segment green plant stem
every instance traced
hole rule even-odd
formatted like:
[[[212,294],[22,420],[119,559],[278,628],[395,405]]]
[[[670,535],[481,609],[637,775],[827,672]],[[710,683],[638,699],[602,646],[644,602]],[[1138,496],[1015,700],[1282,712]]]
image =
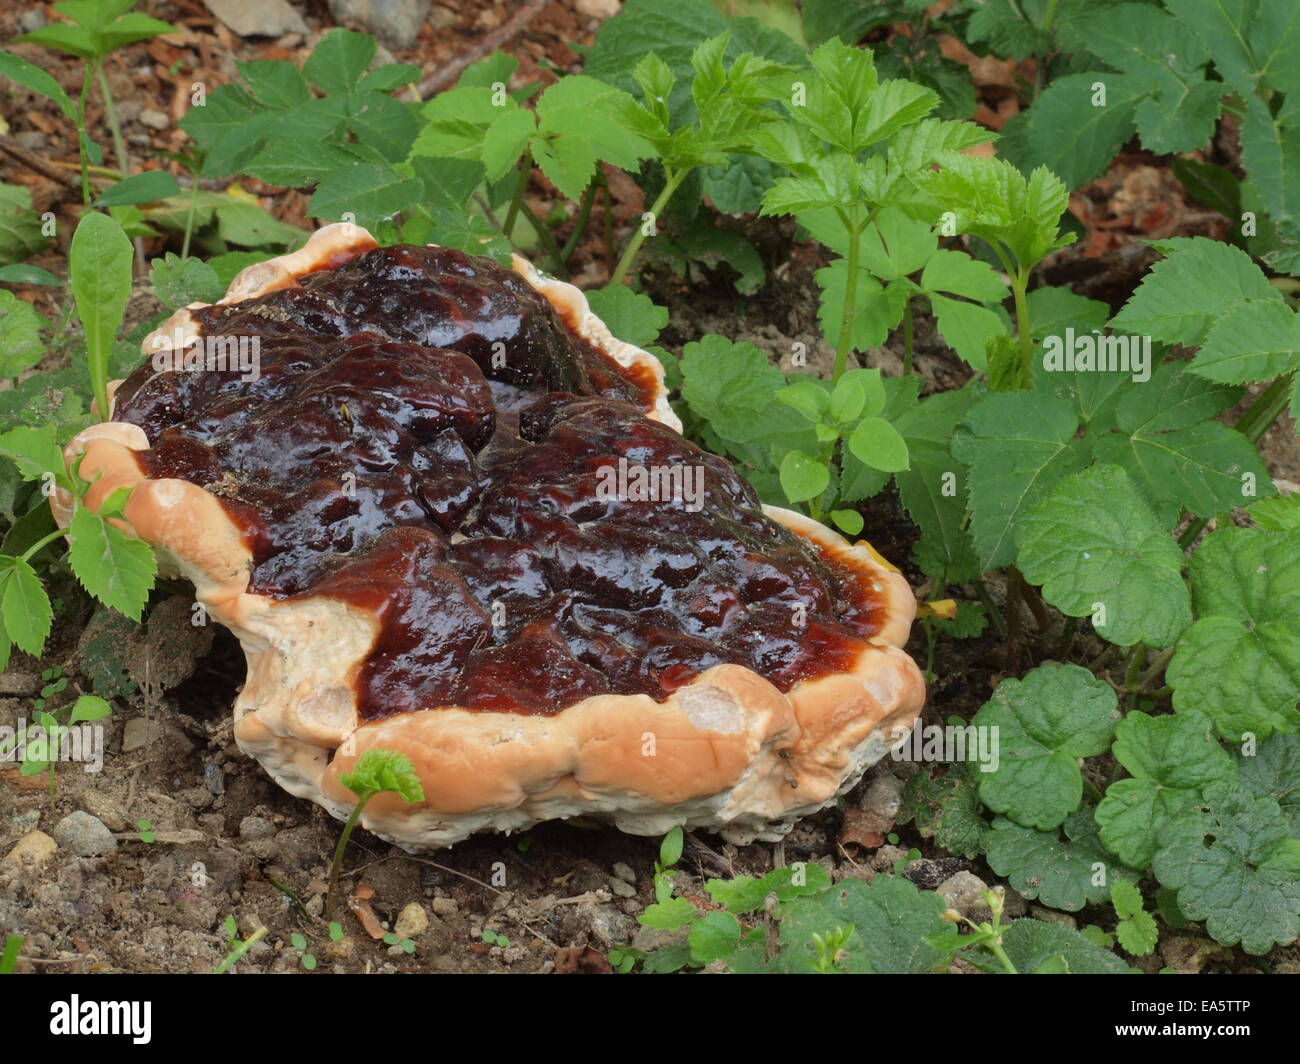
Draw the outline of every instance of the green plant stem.
[[[1234,428],[1245,434],[1252,443],[1256,443],[1268,430],[1287,405],[1293,375],[1286,375],[1275,380],[1252,404]]]
[[[99,82],[105,110],[105,116],[109,125],[119,168],[124,177],[129,174],[130,164],[116,109],[102,58],[95,61],[94,65]]]
[[[188,257],[197,205],[197,197],[200,185],[199,179],[196,173],[191,187],[181,254],[182,259]]]
[[[856,309],[858,264],[862,229],[857,225],[857,208],[855,204],[851,209],[847,221],[849,236],[849,245],[847,259],[847,275],[844,295],[841,328],[837,341],[832,383],[838,382],[847,367],[847,360],[852,338],[852,326]]]
[[[520,164],[516,182],[503,227],[503,231],[507,239],[513,241],[512,234],[518,213],[523,203],[523,199],[531,173],[531,154],[526,152]]]
[[[1016,270],[1011,275],[1021,360],[1018,389],[1023,389],[1029,381],[1032,368],[1034,347],[1027,299],[1028,271]]]
[[[904,306],[903,323],[904,341],[903,374],[905,376],[912,374],[914,337],[914,321],[911,298],[907,298]]]
[[[324,912],[324,918],[326,922],[332,921],[337,898],[338,882],[344,853],[351,834],[366,804],[374,793],[367,793],[358,800],[343,828],[333,856]]]
[[[1000,942],[997,938],[992,938],[987,943],[987,947],[995,956],[1008,974],[1019,974],[1013,963],[1005,952]]]
[[[1056,652],[1058,659],[1067,657],[1077,631],[1079,619],[1073,616],[1067,616],[1063,627],[1061,637]]]
[[[985,583],[982,578],[973,581],[977,595],[984,606],[989,617],[1001,639],[1005,640],[1008,634],[1006,624],[1001,612],[994,601]]]
[[[1059,0],[1048,0],[1048,2],[1041,21],[1038,27],[1044,32],[1052,32],[1057,9],[1059,4]]]
[[[553,234],[549,228],[526,204],[521,204],[520,211],[525,219],[532,227],[545,247],[552,261],[553,271],[557,276],[564,280],[568,280],[568,272],[564,257],[558,244]]]
[[[596,192],[599,186],[597,180],[593,177],[584,194],[573,230],[561,251],[565,263],[573,253],[587,226],[595,199]]]
[[[58,529],[43,537],[30,547],[20,556],[22,561],[28,561],[47,545],[52,542],[69,534],[67,529]]]
[[[611,285],[623,283],[647,235],[644,224],[637,227],[622,255],[609,282]],[[691,171],[687,168],[679,171],[666,171],[665,175],[666,179],[664,187],[650,209],[651,218],[650,223],[657,227],[659,217],[672,196]]]
[[[223,974],[243,957],[253,945],[268,933],[268,929],[264,926],[259,928],[247,939],[241,942],[226,956],[218,967],[211,974]]]
[[[1126,668],[1124,686],[1129,696],[1129,708],[1130,712],[1135,706],[1138,693],[1140,689],[1139,677],[1147,656],[1147,647],[1141,642],[1135,644],[1130,654]]]
[[[606,177],[602,168],[598,167],[597,176],[601,189],[603,211],[602,224],[605,262],[607,273],[611,277],[615,262],[613,226],[613,201]]]
[[[89,139],[85,126],[86,107],[93,76],[92,66],[87,65],[84,70],[82,87],[80,95],[77,120],[78,124],[78,140],[83,200],[83,206],[89,207],[91,202],[91,190],[89,180],[89,161],[87,151]]]
[[[1146,690],[1149,686],[1164,670],[1174,655],[1176,647],[1168,647],[1159,652],[1151,661],[1150,665],[1141,675],[1138,681],[1139,689]]]

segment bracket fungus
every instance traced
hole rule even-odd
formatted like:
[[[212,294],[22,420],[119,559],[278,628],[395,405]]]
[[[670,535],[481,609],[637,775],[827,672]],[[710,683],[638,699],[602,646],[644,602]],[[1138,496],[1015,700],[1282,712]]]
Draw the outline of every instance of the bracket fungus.
[[[384,794],[367,805],[361,824],[409,851],[448,846],[480,830],[515,831],[555,817],[605,821],[634,834],[660,834],[675,825],[715,829],[738,841],[780,838],[798,817],[827,805],[888,750],[894,727],[911,727],[925,696],[919,669],[902,649],[916,609],[907,581],[873,551],[791,511],[763,505],[731,464],[682,438],[654,356],[614,338],[574,286],[545,277],[517,256],[514,269],[443,247],[379,246],[365,231],[346,223],[319,229],[301,250],[244,269],[219,303],[182,308],[146,340],[144,364],[112,389],[113,415],[69,443],[94,508],[121,486],[132,490],[117,524],[152,545],[164,570],[189,578],[209,615],[236,633],[247,656],[248,676],[235,704],[235,740],[285,788],[345,819],[355,798],[338,780],[368,748],[392,749],[410,757],[425,797],[412,805]],[[69,499],[54,498],[56,516],[67,521]]]

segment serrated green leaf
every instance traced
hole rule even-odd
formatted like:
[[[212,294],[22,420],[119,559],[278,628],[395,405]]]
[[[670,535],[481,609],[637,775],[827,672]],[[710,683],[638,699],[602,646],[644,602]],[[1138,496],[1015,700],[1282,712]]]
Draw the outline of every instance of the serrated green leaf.
[[[337,220],[350,211],[359,225],[372,226],[407,209],[419,200],[423,190],[422,182],[400,176],[388,168],[368,163],[356,163],[346,168],[335,171],[325,177],[316,188],[308,208],[309,214],[322,219]]]
[[[374,795],[382,793],[395,793],[407,803],[423,802],[424,795],[419,776],[409,758],[395,751],[379,748],[370,748],[357,758],[349,772],[339,772],[339,782],[357,795],[359,800],[364,801]]]
[[[0,290],[0,377],[13,377],[40,361],[45,352],[39,331],[47,322],[31,305],[18,299],[12,292]]]
[[[1300,735],[1277,732],[1261,742],[1240,746],[1232,752],[1242,786],[1254,797],[1267,797],[1277,802],[1289,825],[1289,833],[1292,838],[1300,838]]]
[[[327,95],[347,95],[355,89],[375,56],[376,44],[374,37],[341,28],[334,28],[322,37],[301,68],[303,76]]]
[[[1131,297],[1111,322],[1112,327],[1137,335],[1148,335],[1161,342],[1200,345],[1215,322],[1236,307],[1251,300],[1280,301],[1281,296],[1246,253],[1229,244],[1199,237],[1161,242],[1161,246],[1172,249],[1165,259],[1155,264]]]
[[[139,619],[154,583],[156,562],[152,549],[143,541],[129,537],[88,509],[78,506],[70,524],[71,540],[69,559],[74,573],[89,593],[100,601],[132,619]]]
[[[1213,380],[1234,383],[1267,380],[1300,368],[1300,317],[1282,302],[1274,300],[1253,300],[1238,305],[1229,310],[1214,323],[1190,367],[1193,372]]]
[[[667,308],[657,305],[647,295],[635,291],[626,285],[618,284],[585,292],[591,310],[601,319],[615,337],[627,343],[642,347],[652,344],[669,321],[669,312]]]
[[[1008,565],[1015,560],[1014,532],[1021,515],[1067,475],[1087,464],[1087,455],[1072,443],[1080,421],[1068,401],[1032,392],[990,394],[973,405],[952,439],[952,454],[970,467],[969,492],[972,515],[971,527],[981,565],[987,570]]]
[[[1069,974],[1125,974],[1129,969],[1118,956],[1091,943],[1075,929],[1031,918],[1013,920],[1002,940],[1003,950],[1018,972],[1027,973],[1040,970],[1048,961],[1060,958]],[[987,961],[979,966],[986,971],[1002,971],[1001,965],[990,955]]]
[[[48,596],[34,569],[23,558],[0,558],[0,606],[4,619],[3,626],[7,637],[23,651],[35,657],[40,657],[50,632],[52,621],[52,612]]]

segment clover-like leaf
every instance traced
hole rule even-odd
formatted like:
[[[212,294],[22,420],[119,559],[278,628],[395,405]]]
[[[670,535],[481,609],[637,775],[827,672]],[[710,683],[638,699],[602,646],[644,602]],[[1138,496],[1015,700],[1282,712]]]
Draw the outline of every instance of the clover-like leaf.
[[[1119,715],[1114,689],[1077,665],[1042,665],[1022,679],[1004,679],[972,721],[977,726],[997,728],[999,763],[996,771],[980,774],[979,793],[984,804],[1025,827],[1047,830],[1057,827],[1079,806],[1084,785],[1076,759],[1103,753],[1108,747]]]
[[[350,772],[339,774],[339,781],[363,801],[374,795],[387,792],[395,793],[408,803],[423,801],[424,796],[421,782],[409,758],[398,752],[380,748],[371,748],[356,759]]]

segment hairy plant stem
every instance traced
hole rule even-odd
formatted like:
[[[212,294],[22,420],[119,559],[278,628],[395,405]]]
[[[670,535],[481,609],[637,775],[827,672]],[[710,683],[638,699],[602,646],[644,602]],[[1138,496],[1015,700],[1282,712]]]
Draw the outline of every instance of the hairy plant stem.
[[[651,218],[637,227],[622,255],[610,279],[610,284],[620,284],[624,282],[642,245],[647,237],[646,226],[651,225],[657,229],[659,217],[676,190],[692,170],[688,168],[677,171],[671,171],[665,168],[665,185],[650,208]]]
[[[1151,683],[1163,672],[1174,655],[1176,648],[1171,646],[1160,651],[1151,661],[1149,666],[1141,675],[1138,681],[1139,688],[1145,691],[1149,689]]]
[[[357,801],[343,828],[333,856],[323,917],[327,922],[332,920],[337,898],[337,889],[344,853],[351,834],[372,793],[367,793]]]
[[[566,263],[569,258],[573,253],[587,226],[595,199],[596,192],[599,186],[597,180],[593,177],[584,194],[572,232],[561,250],[561,255]]]

